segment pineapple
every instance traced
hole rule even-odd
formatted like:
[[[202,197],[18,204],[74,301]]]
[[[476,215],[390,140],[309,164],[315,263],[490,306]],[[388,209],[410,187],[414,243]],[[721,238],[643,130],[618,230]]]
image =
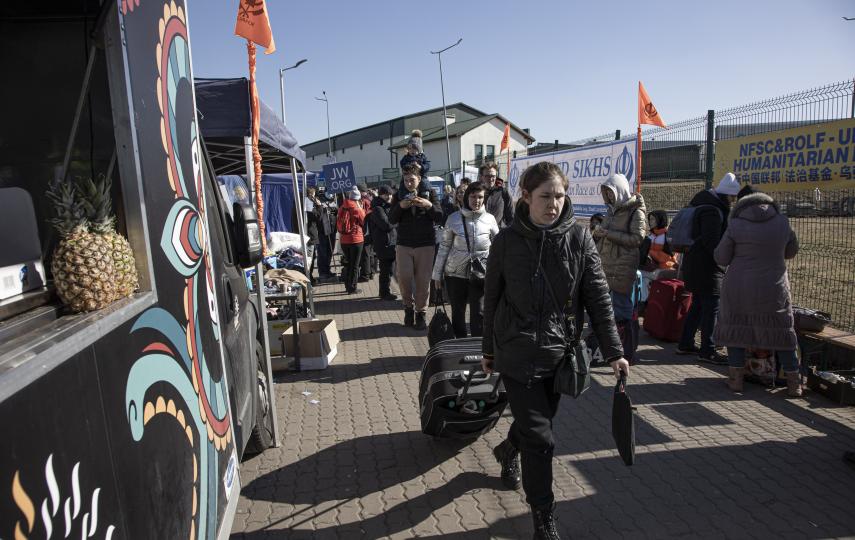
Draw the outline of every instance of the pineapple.
[[[92,179],[78,179],[78,187],[90,226],[90,230],[95,234],[100,236],[111,246],[111,250],[117,299],[132,295],[139,288],[139,281],[133,252],[127,239],[116,231],[115,223],[116,219],[112,211],[111,188],[111,180],[103,176],[96,181]]]
[[[75,187],[68,183],[56,183],[47,194],[54,206],[56,217],[51,220],[60,236],[60,240],[53,252],[51,268],[57,292],[64,304],[74,313],[98,310],[112,303],[116,297],[116,288],[114,282],[114,267],[111,252],[112,246],[102,237],[90,232],[85,210]]]

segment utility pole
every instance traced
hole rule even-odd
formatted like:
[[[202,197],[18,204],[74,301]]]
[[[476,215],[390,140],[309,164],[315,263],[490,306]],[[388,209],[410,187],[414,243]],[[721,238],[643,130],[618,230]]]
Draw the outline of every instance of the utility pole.
[[[328,147],[329,163],[333,162],[333,152],[332,148],[330,130],[329,107],[329,102],[327,97],[325,91],[321,91],[324,97],[322,98],[315,97],[315,99],[321,101],[325,102],[326,106],[326,114],[328,138]]]
[[[446,105],[444,93],[444,86],[441,56],[442,53],[458,45],[463,41],[461,37],[456,43],[438,51],[429,51],[438,56],[439,64],[441,87],[443,108],[443,114],[445,134],[446,141],[448,172],[450,175],[451,171],[450,144],[449,139]]]
[[[282,118],[282,122],[287,125],[286,121],[285,106],[284,76],[285,71],[292,69],[294,69],[298,67],[307,61],[307,59],[301,59],[296,63],[289,67],[279,69],[280,81],[281,110]]]

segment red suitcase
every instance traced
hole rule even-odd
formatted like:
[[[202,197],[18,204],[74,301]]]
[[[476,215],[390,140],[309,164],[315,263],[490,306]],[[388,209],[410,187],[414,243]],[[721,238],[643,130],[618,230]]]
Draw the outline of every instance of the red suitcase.
[[[692,297],[691,293],[685,289],[683,281],[675,279],[655,280],[651,283],[644,315],[643,329],[652,337],[669,342],[678,342],[681,336],[686,315],[691,305]]]

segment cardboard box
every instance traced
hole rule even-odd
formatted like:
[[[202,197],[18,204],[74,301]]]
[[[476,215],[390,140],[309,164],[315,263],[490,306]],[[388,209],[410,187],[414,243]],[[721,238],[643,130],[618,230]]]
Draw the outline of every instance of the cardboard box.
[[[299,323],[300,364],[301,370],[317,370],[326,369],[337,353],[337,346],[340,340],[334,319],[319,319]],[[289,326],[281,336],[281,341],[284,346],[284,356],[273,362],[273,369],[280,369],[284,366],[289,366],[293,365],[294,347],[294,331]]]
[[[267,320],[267,326],[268,340],[270,348],[270,352],[271,356],[278,356],[283,354],[281,337],[284,332],[291,327],[291,318],[287,319],[283,319]],[[312,319],[308,318],[298,318],[298,322],[301,324]]]

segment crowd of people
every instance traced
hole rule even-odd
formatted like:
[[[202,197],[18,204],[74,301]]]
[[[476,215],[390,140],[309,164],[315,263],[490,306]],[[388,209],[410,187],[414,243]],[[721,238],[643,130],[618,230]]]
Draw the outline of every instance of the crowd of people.
[[[587,319],[595,345],[617,375],[627,374],[637,352],[639,325],[651,283],[661,279],[681,278],[693,296],[675,352],[729,367],[728,387],[735,392],[742,392],[746,354],[773,350],[786,373],[789,396],[801,396],[796,337],[785,260],[796,255],[799,244],[787,218],[769,196],[741,186],[732,173],[726,174],[714,188],[702,190],[692,198],[691,246],[678,255],[668,243],[669,215],[663,210],[648,211],[643,196],[633,191],[626,177],[615,173],[600,186],[605,213],[592,216],[587,227],[577,223],[567,191],[569,182],[560,168],[544,161],[525,170],[520,179],[521,198],[514,204],[492,162],[481,166],[476,180],[465,179],[437,195],[426,181],[430,163],[421,148],[421,132],[414,132],[409,141],[407,154],[401,161],[402,179],[398,187],[381,186],[374,192],[364,187],[347,192],[333,219],[331,205],[310,192],[315,216],[308,221],[319,230],[312,237],[318,245],[319,278],[328,280],[337,231],[345,265],[341,277],[347,293],[359,293],[358,284],[378,269],[380,301],[398,300],[391,287],[393,273],[400,289],[404,326],[425,331],[432,288],[451,304],[452,327],[455,337],[482,336],[483,371],[500,371],[514,419],[506,440],[494,449],[504,484],[515,489],[521,484],[531,507],[537,538],[558,538],[553,515],[552,470],[553,422],[560,396],[553,387],[553,378],[570,342],[578,342],[581,325]]]

